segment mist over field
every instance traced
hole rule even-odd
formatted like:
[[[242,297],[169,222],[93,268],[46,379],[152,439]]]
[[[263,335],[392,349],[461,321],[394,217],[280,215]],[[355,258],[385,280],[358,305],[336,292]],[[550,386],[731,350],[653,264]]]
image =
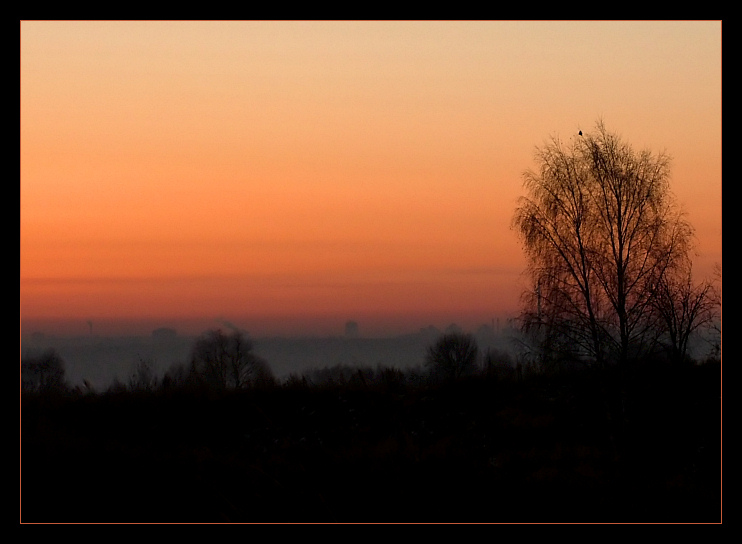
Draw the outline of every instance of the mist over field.
[[[253,336],[247,332],[254,345],[254,352],[266,360],[277,379],[282,380],[292,374],[341,365],[353,367],[392,367],[403,370],[422,366],[427,348],[446,330],[464,330],[454,322],[440,327],[425,325],[412,332],[369,336],[363,333],[363,323],[349,321],[334,334],[315,333]],[[72,386],[80,386],[84,379],[97,390],[105,390],[116,378],[124,383],[140,360],[150,361],[158,375],[164,375],[173,364],[188,364],[192,348],[198,334],[180,332],[175,328],[157,327],[147,334],[96,334],[94,323],[87,334],[48,334],[38,331],[22,334],[21,353],[24,358],[36,355],[50,348],[55,349],[65,362],[67,379]],[[516,354],[518,347],[518,333],[506,318],[495,318],[472,331],[483,354],[489,349]],[[233,330],[235,323],[213,320],[211,329]]]

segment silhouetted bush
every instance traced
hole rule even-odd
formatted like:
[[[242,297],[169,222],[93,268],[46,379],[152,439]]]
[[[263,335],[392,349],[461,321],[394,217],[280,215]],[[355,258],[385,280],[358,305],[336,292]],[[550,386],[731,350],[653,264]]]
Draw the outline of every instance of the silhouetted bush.
[[[120,381],[118,377],[115,377],[110,385],[106,391],[106,393],[110,394],[121,395],[131,391],[131,387],[127,387],[127,385]]]
[[[302,374],[292,373],[283,381],[283,386],[287,388],[344,389],[355,390],[359,389],[389,392],[400,392],[409,386],[414,386],[426,384],[428,379],[421,379],[413,370],[405,372],[394,367],[384,366],[380,364],[375,368],[367,366],[355,366],[344,364],[338,364],[329,367],[317,368],[306,371]]]
[[[155,372],[153,362],[147,359],[140,358],[135,367],[129,379],[129,388],[131,391],[150,392],[155,390],[158,385],[158,378]]]
[[[160,382],[160,390],[171,390],[187,388],[192,382],[188,367],[183,363],[173,363],[165,373]]]
[[[404,372],[396,368],[390,367],[380,367],[377,369],[376,380],[383,388],[385,390],[389,392],[399,392],[406,390],[407,380]]]
[[[54,349],[49,349],[40,355],[22,360],[21,365],[21,388],[23,392],[38,393],[57,393],[66,391],[68,388],[65,378],[65,363],[59,355]]]
[[[247,382],[247,387],[258,388],[270,388],[278,385],[278,381],[275,377],[268,362],[261,357],[254,355],[252,362],[253,369]]]
[[[500,380],[513,380],[517,378],[517,370],[510,353],[492,348],[489,348],[484,356],[484,365],[483,372],[486,377]]]
[[[303,374],[303,380],[315,387],[323,388],[346,387],[363,387],[372,379],[373,371],[367,367],[358,367],[345,364],[337,364],[332,366],[312,369],[307,371]]]
[[[306,375],[300,375],[296,373],[291,373],[282,383],[283,387],[290,389],[304,389],[309,387],[310,385],[307,379]]]

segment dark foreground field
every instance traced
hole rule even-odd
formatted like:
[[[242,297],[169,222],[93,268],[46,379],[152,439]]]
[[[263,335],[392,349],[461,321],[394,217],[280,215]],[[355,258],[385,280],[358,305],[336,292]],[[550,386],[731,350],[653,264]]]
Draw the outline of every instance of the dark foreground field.
[[[616,375],[588,373],[518,382],[479,378],[439,387],[287,387],[222,395],[176,392],[146,395],[126,393],[57,398],[23,398],[21,405],[21,522],[711,522],[721,522],[721,365],[707,364],[681,370],[645,370],[623,386]]]

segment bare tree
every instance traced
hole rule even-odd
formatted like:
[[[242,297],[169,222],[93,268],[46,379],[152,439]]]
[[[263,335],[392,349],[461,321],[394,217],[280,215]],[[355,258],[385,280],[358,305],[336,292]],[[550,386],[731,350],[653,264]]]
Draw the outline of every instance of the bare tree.
[[[676,206],[669,190],[670,159],[663,153],[656,155],[648,151],[637,152],[598,121],[595,132],[577,136],[567,145],[555,138],[537,150],[538,171],[527,171],[524,175],[527,196],[521,198],[512,223],[522,239],[534,288],[529,297],[524,321],[533,329],[544,330],[601,365],[611,356],[623,365],[633,356],[632,349],[642,345],[654,329],[649,310],[656,285],[667,273],[685,259],[690,247],[692,229]]]
[[[720,360],[721,354],[722,304],[722,271],[721,264],[717,263],[714,268],[714,279],[713,283],[714,287],[713,296],[715,308],[715,317],[710,325],[712,336],[711,342],[712,346],[712,356]]]
[[[196,341],[192,350],[191,363],[191,372],[193,376],[212,387],[223,389],[230,388],[238,389],[246,387],[252,384],[263,384],[272,380],[272,374],[267,363],[252,352],[253,346],[252,342],[236,329],[230,334],[225,334],[220,330],[213,330],[205,333]]]
[[[432,345],[428,348],[425,363],[430,369],[432,373],[447,379],[456,379],[476,369],[478,352],[478,348],[475,338],[470,334],[454,332],[444,334]]]
[[[68,387],[65,377],[65,363],[55,349],[49,349],[40,355],[22,360],[21,365],[21,381],[22,391],[38,393],[48,393],[65,391]]]
[[[692,334],[701,328],[707,326],[714,326],[718,315],[719,301],[713,282],[707,281],[695,284],[692,273],[692,266],[689,261],[685,267],[664,275],[657,284],[653,301],[655,310],[664,326],[663,332],[664,342],[669,352],[671,360],[676,364],[684,362],[687,358],[688,344]]]

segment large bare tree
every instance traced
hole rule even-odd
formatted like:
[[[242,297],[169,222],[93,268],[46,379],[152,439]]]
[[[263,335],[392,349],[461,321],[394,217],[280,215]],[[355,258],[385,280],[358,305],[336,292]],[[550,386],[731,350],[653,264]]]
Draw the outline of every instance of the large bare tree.
[[[624,365],[656,328],[650,310],[656,286],[668,272],[685,260],[689,251],[693,230],[676,205],[669,189],[670,159],[663,153],[635,152],[631,146],[598,122],[594,132],[576,135],[566,144],[554,137],[535,152],[539,169],[524,173],[524,185],[528,194],[519,200],[513,223],[523,242],[533,286],[525,324],[542,330],[550,341],[569,345],[571,350],[601,364],[612,358]]]

